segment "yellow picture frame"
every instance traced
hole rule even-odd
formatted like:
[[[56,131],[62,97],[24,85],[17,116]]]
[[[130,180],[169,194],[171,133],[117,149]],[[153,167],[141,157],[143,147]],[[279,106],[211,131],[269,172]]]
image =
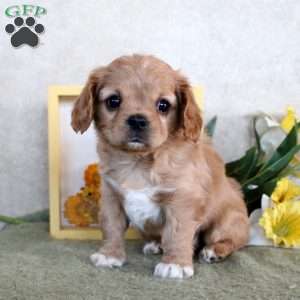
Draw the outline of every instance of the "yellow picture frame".
[[[60,239],[91,240],[97,240],[102,239],[102,231],[98,228],[64,228],[61,223],[60,198],[60,143],[59,132],[60,128],[59,121],[59,104],[62,97],[69,98],[78,96],[84,86],[50,86],[48,90],[48,144],[49,166],[49,201],[50,223],[50,234],[53,238]],[[198,86],[193,86],[193,92],[198,105],[201,109],[203,106],[203,89]],[[125,234],[125,239],[136,239],[140,238],[139,232],[130,227]]]

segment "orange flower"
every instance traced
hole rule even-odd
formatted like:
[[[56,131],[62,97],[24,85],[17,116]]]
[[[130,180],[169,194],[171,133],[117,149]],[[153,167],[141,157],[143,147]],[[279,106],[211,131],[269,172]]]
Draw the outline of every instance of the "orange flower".
[[[101,191],[100,193],[99,187],[91,186],[84,186],[86,187],[82,187],[79,193],[78,193],[81,197],[86,199],[87,198],[93,201],[98,202],[99,202],[100,197],[101,195]]]
[[[96,164],[90,164],[86,169],[84,173],[84,177],[85,183],[87,186],[95,185],[93,186],[100,186],[100,178],[99,165],[95,163]]]
[[[64,215],[65,217],[70,223],[80,227],[85,227],[91,224],[97,224],[98,222],[98,210],[99,210],[97,202],[82,198],[77,193],[77,195],[69,197],[67,201],[65,203],[65,208]]]
[[[99,224],[98,216],[99,212],[101,192],[100,189],[100,179],[99,168],[98,164],[90,164],[86,169],[84,173],[84,178],[86,186],[82,187],[79,192],[75,195],[69,197],[64,204],[64,216],[69,222],[71,224],[81,227],[86,227],[92,224]]]

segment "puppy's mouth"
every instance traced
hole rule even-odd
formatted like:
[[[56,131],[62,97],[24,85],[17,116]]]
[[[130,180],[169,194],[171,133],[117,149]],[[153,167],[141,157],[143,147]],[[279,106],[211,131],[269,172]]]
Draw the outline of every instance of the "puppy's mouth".
[[[127,146],[128,149],[134,151],[140,151],[146,148],[147,146],[146,142],[145,141],[142,137],[136,135],[134,136],[133,136],[128,139]]]

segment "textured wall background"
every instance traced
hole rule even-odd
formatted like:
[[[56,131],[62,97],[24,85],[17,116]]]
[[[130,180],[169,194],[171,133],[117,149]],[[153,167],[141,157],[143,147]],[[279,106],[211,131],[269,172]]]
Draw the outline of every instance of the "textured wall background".
[[[229,0],[207,1],[191,0],[186,1],[176,0],[134,0],[112,1],[106,0],[32,1],[29,3],[47,7],[48,13],[38,21],[45,25],[46,31],[41,37],[41,43],[36,49],[25,46],[15,49],[10,45],[8,34],[4,31],[5,24],[12,21],[3,14],[7,5],[24,4],[23,1],[1,0],[0,5],[0,178],[0,214],[20,215],[48,207],[47,132],[47,87],[52,84],[83,84],[89,71],[96,66],[109,63],[115,57],[136,52],[156,54],[176,68],[182,69],[190,78],[193,83],[201,83],[205,88],[205,115],[207,119],[216,113],[219,117],[215,143],[219,151],[226,160],[232,159],[243,153],[249,142],[249,117],[260,109],[273,113],[281,113],[288,102],[300,110],[300,2],[296,0]]]

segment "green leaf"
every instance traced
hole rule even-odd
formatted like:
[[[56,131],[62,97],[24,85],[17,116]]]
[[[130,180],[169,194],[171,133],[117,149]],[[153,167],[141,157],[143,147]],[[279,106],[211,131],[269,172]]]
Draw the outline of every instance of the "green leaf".
[[[49,222],[49,209],[45,209],[45,210],[35,212],[35,213],[30,214],[20,217],[23,221],[30,222]]]
[[[291,166],[289,164],[299,150],[300,152],[300,144],[297,145],[297,131],[300,126],[300,122],[294,126],[284,140],[279,146],[268,161],[264,163],[264,154],[261,148],[261,142],[255,127],[255,118],[254,121],[254,128],[256,140],[256,155],[254,155],[254,147],[249,149],[244,156],[237,160],[226,164],[226,171],[227,175],[233,177],[238,180],[241,184],[248,210],[249,213],[255,209],[260,207],[262,194],[266,194],[270,196],[274,190],[275,187],[278,180],[283,177],[289,175],[298,170],[299,166],[298,164]]]
[[[275,178],[265,183],[264,184],[262,187],[262,193],[267,194],[265,195],[271,196],[271,195],[273,192],[275,188],[278,181],[279,179],[280,181],[280,177],[276,177],[278,178]]]
[[[243,190],[244,194],[244,197],[247,207],[249,215],[254,209],[261,207],[261,202],[262,192],[258,187],[257,189],[251,190]]]
[[[21,224],[25,222],[19,218],[10,217],[6,216],[0,215],[0,222],[3,222],[9,224]]]
[[[266,169],[267,168],[273,164],[290,151],[290,149],[291,149],[297,145],[297,141],[298,135],[297,130],[298,132],[298,128],[297,123],[291,130],[289,133],[279,146],[275,151],[269,161],[264,165],[263,164],[262,170]]]
[[[253,121],[253,125],[255,138],[258,151],[260,153],[262,152],[260,140],[260,138],[256,128],[256,124],[258,117],[255,117]]]
[[[249,151],[249,158],[247,164],[245,162],[245,165],[243,169],[241,171],[241,180],[240,182],[242,183],[248,179],[250,174],[252,174],[253,170],[257,169],[256,168],[257,163],[259,159],[259,154],[256,149],[255,147],[250,153]]]
[[[19,217],[12,217],[1,215],[0,216],[0,222],[3,222],[9,224],[19,224],[31,222],[48,222],[49,220],[49,211],[47,208],[46,210],[38,211],[34,213],[27,215]]]
[[[213,137],[214,134],[217,121],[217,116],[215,116],[206,124],[205,129],[206,132],[209,137]]]
[[[239,181],[240,182],[242,178],[245,178],[245,174],[250,166],[251,166],[256,155],[256,147],[253,147],[246,151],[246,152],[244,156],[239,159],[235,161],[230,162],[226,164],[226,172],[227,176],[233,177]]]
[[[257,185],[259,186],[272,179],[280,173],[283,169],[287,167],[287,166],[293,158],[296,153],[300,150],[300,145],[297,145],[291,149],[286,154],[271,165],[270,165],[266,168],[261,169],[259,173],[255,176],[249,179],[243,184],[243,188],[247,188],[248,185]]]
[[[260,160],[260,156],[258,153],[258,157],[256,165],[249,174],[248,177],[248,178],[252,178],[252,177],[256,176],[256,175],[262,167],[263,163]]]

